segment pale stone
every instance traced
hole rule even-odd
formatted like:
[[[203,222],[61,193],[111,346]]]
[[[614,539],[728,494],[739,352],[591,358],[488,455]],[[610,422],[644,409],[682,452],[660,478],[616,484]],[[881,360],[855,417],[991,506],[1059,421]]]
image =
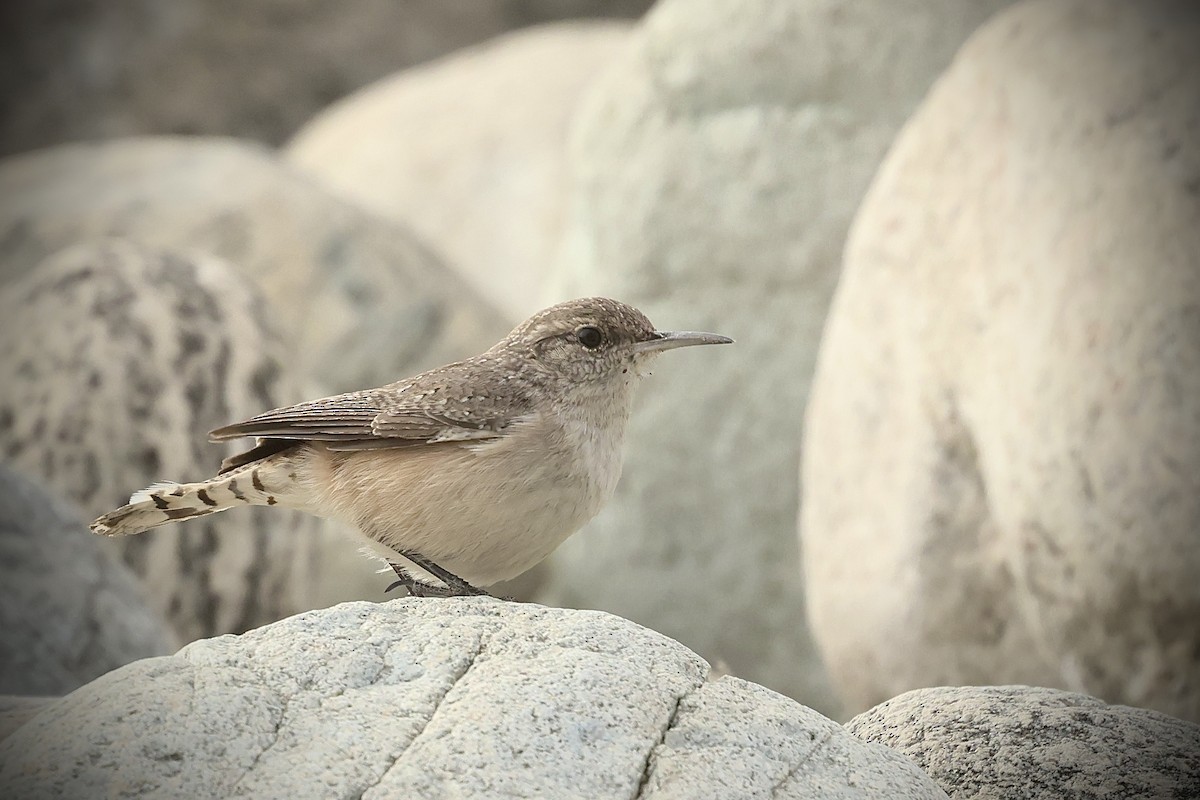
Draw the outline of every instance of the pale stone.
[[[247,634],[195,642],[175,656],[141,661],[111,673],[43,709],[0,744],[0,795],[7,797],[229,797],[498,798],[557,797],[603,798],[854,797],[945,798],[928,776],[886,747],[861,742],[831,721],[781,696],[734,678],[706,683],[707,664],[675,641],[608,614],[543,608],[487,599],[403,600],[383,604],[353,603],[301,615]]]
[[[0,463],[0,695],[62,695],[115,668],[135,660],[171,652],[177,643],[162,617],[151,610],[136,577],[85,528],[77,511],[8,467]],[[6,697],[0,717],[0,738],[32,715],[31,706]]]
[[[331,190],[386,217],[407,224],[482,294],[500,306],[514,323],[541,308],[543,286],[562,227],[566,194],[566,134],[579,98],[628,39],[627,23],[578,21],[525,29],[372,84],[323,111],[299,131],[286,150],[288,158]]]
[[[1027,683],[1065,688],[1200,721],[1200,268],[1200,16],[1194,3],[1049,0],[1017,6],[988,24],[964,48],[896,142],[859,213],[847,248],[844,276],[830,317],[807,418],[801,525],[812,625],[844,697],[856,711],[910,688],[943,684]]]
[[[222,458],[248,443],[209,444],[209,429],[300,399],[288,349],[272,327],[261,296],[220,259],[208,256],[183,256],[117,239],[80,244],[53,256],[16,281],[0,286],[0,385],[0,453],[7,462],[75,503],[89,520],[128,501],[133,492],[159,480],[201,480],[214,474]],[[322,554],[334,547],[352,557],[356,546],[318,518],[279,509],[237,509],[130,537],[94,542],[119,549],[144,583],[153,606],[170,621],[182,640],[256,627],[331,598],[379,597],[387,579],[374,573],[375,563],[362,558],[337,563]]]
[[[293,345],[295,373],[335,391],[369,388],[480,351],[508,332],[509,324],[405,230],[333,197],[265,148],[229,139],[152,137],[56,148],[0,161],[0,284],[24,273],[50,252],[88,238],[118,236],[179,252],[200,252],[228,260],[267,296],[285,338]]]
[[[609,295],[638,305],[659,327],[717,331],[738,340],[730,349],[666,354],[644,387],[629,431],[625,474],[615,499],[592,525],[562,547],[552,563],[553,588],[542,596],[554,603],[600,607],[655,627],[741,675],[825,710],[836,706],[806,626],[795,529],[801,422],[809,381],[847,227],[871,175],[895,133],[964,38],[1003,1],[920,0],[843,3],[832,0],[664,0],[647,15],[581,107],[572,135],[570,204],[554,299],[583,294]]]
[[[886,745],[915,762],[952,797],[1004,800],[1092,800],[1096,798],[1192,798],[1200,796],[1200,726],[1146,709],[1106,704],[1090,696],[1049,689],[1022,686],[930,688],[909,692],[865,712],[847,723],[846,729],[865,741]]]

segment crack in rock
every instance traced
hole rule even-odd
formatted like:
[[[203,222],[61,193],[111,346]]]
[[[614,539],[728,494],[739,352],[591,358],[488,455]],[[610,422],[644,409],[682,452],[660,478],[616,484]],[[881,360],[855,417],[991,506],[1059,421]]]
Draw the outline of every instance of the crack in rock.
[[[280,741],[283,727],[285,726],[292,703],[302,694],[311,690],[299,685],[294,693],[287,695],[275,691],[276,696],[282,701],[282,709],[275,723],[271,741],[256,754],[243,773],[230,788],[230,792],[236,790],[247,779],[262,760]],[[374,675],[365,685],[375,685],[387,669],[386,658],[386,647],[375,649],[379,664]],[[348,689],[344,685],[331,694],[323,694],[320,698],[321,704],[331,698],[343,696]],[[193,704],[195,694],[193,677]]]
[[[461,672],[454,676],[446,690],[436,700],[432,712],[421,727],[404,748],[393,757],[392,761],[376,779],[363,788],[358,796],[358,800],[363,800],[367,793],[381,784],[409,750],[420,740],[439,713],[445,700],[456,687],[473,669],[486,646],[485,638],[481,635],[479,642]]]
[[[834,730],[828,730],[814,745],[805,756],[797,760],[789,769],[780,780],[772,786],[769,796],[773,799],[778,797],[780,792],[797,772],[803,766],[811,761],[815,755],[821,751],[834,735]]]
[[[693,687],[676,698],[669,717],[658,738],[647,752],[638,784],[632,797],[635,800],[642,797],[653,771],[652,767],[657,750],[665,743],[665,739],[669,731],[674,727],[683,701],[696,691],[697,687]]]
[[[230,794],[239,787],[251,774],[266,754],[276,746],[280,740],[282,729],[285,723],[292,702],[294,698],[285,696],[277,692],[277,696],[282,700],[283,706],[276,721],[271,741],[256,754],[241,776],[229,787]]]

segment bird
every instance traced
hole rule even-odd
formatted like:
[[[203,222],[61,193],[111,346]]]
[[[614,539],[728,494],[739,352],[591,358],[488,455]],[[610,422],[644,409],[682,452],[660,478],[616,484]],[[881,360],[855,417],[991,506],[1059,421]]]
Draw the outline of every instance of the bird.
[[[276,409],[209,432],[211,442],[254,437],[253,447],[225,459],[214,477],[195,483],[159,482],[133,494],[129,503],[94,520],[89,529],[104,537],[126,535],[243,506],[280,506],[347,523],[364,552],[387,562],[398,578],[386,591],[402,586],[417,597],[488,595],[484,587],[513,578],[537,564],[598,513],[614,494],[621,471],[623,444],[635,386],[657,354],[679,347],[733,343],[729,336],[691,331],[658,331],[640,310],[610,298],[592,297],[565,301],[533,314],[486,352],[376,388],[349,392]]]

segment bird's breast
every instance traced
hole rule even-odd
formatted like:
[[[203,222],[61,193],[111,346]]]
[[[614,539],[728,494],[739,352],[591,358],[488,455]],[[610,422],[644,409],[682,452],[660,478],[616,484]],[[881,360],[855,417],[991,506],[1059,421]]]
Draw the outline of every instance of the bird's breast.
[[[590,519],[613,494],[621,473],[624,432],[624,419],[593,419],[581,414],[560,414],[544,413],[531,416],[512,425],[508,434],[501,439],[472,447],[479,457],[491,462],[526,488],[559,505],[578,508],[578,513]]]
[[[511,424],[502,437],[471,443],[445,443],[415,448],[344,453],[314,449],[324,496],[325,515],[347,519],[370,538],[397,551],[414,550],[473,583],[485,585],[514,576],[540,561],[596,514],[611,497],[620,478],[624,420],[589,420],[577,415],[532,414]]]

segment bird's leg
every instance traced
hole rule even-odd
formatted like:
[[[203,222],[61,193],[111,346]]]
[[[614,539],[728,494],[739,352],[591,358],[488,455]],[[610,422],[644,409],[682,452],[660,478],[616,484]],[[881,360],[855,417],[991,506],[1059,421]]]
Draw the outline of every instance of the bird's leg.
[[[438,578],[451,590],[453,595],[468,596],[490,596],[486,591],[478,588],[433,562],[414,552],[401,552],[403,556],[422,569]]]
[[[471,584],[433,562],[414,552],[401,552],[403,556],[414,564],[442,581],[446,587],[432,586],[416,579],[402,567],[392,562],[388,562],[396,573],[399,579],[388,587],[385,592],[401,586],[406,587],[411,595],[421,597],[482,596],[490,596],[487,592]]]
[[[399,578],[385,589],[385,594],[397,588],[402,587],[406,588],[411,596],[419,597],[436,596],[449,597],[452,591],[447,587],[437,587],[426,584],[412,576],[401,566],[390,561],[388,563]]]

